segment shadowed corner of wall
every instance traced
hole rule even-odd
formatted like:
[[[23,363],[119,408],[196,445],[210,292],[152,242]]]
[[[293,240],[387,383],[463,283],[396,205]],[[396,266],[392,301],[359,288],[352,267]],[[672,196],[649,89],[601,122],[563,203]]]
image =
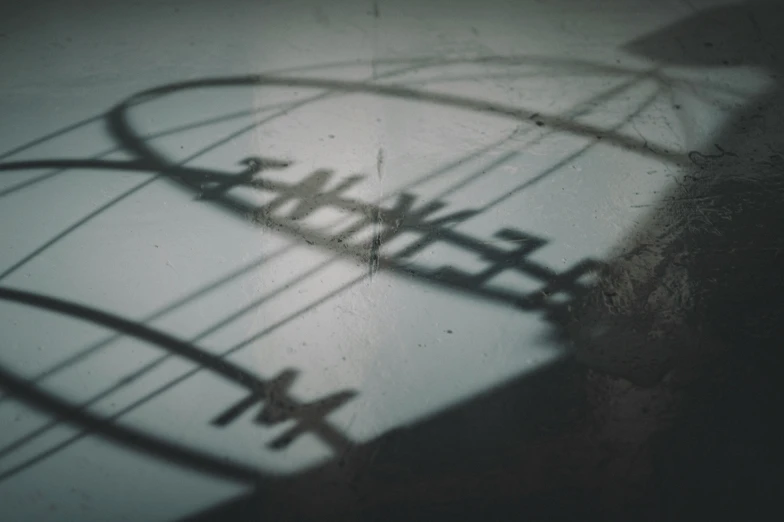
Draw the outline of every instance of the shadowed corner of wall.
[[[654,438],[657,464],[653,472],[662,516],[675,521],[707,516],[722,520],[735,520],[776,508],[782,490],[781,401],[784,397],[784,353],[781,349],[784,326],[784,88],[781,83],[784,49],[780,21],[784,19],[784,2],[748,2],[705,10],[629,44],[625,49],[665,67],[704,68],[712,74],[725,68],[749,67],[770,80],[765,89],[742,100],[709,141],[719,153],[705,156],[682,172],[680,181],[662,198],[640,227],[624,241],[620,254],[610,261],[598,284],[565,323],[579,359],[588,366],[628,380],[640,386],[663,389],[674,395],[679,408],[669,427]]]

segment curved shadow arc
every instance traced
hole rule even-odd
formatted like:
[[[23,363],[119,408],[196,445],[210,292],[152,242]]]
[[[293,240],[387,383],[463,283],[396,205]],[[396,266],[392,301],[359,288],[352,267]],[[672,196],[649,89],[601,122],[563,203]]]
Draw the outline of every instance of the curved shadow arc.
[[[90,432],[94,432],[121,445],[150,454],[163,460],[188,468],[234,481],[254,484],[265,477],[260,471],[252,467],[236,463],[176,444],[133,428],[116,424],[113,420],[90,413],[58,397],[31,384],[0,365],[0,387],[5,388],[9,394],[17,397],[27,403]],[[89,307],[34,293],[6,288],[0,288],[0,300],[30,306],[80,319],[109,328],[157,345],[209,368],[219,374],[245,386],[256,377],[247,371],[198,350],[169,335]],[[23,470],[18,467],[0,474],[0,481]],[[49,456],[48,452],[32,461],[27,461],[25,468]]]
[[[132,150],[144,158],[161,158],[151,148],[143,145],[143,140],[130,131],[131,126],[126,115],[131,108],[144,102],[184,90],[198,89],[278,86],[322,89],[347,93],[360,93],[456,107],[518,120],[529,121],[534,118],[555,130],[594,139],[599,135],[604,137],[604,142],[662,161],[680,163],[688,159],[683,153],[660,146],[653,146],[649,143],[632,137],[609,133],[601,127],[564,119],[557,116],[498,103],[481,101],[463,96],[425,91],[397,85],[279,76],[273,76],[261,74],[206,78],[172,83],[143,91],[120,103],[106,114],[112,123],[109,127],[114,136],[125,145],[132,145]]]

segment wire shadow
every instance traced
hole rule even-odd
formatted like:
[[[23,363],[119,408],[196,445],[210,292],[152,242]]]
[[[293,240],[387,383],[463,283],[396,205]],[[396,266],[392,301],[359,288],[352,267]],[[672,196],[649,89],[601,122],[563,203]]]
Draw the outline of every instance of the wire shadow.
[[[270,425],[293,420],[294,425],[269,444],[272,449],[283,449],[303,434],[309,433],[316,436],[338,454],[345,453],[352,443],[324,418],[356,395],[354,391],[346,390],[307,404],[298,401],[288,393],[298,372],[289,368],[276,378],[266,380],[238,366],[167,334],[105,312],[79,304],[34,293],[0,287],[0,300],[29,306],[86,321],[146,342],[192,362],[205,369],[245,389],[248,395],[222,413],[217,414],[211,423],[217,427],[225,427],[247,411],[256,407],[261,408],[254,421],[261,425]],[[207,455],[115,423],[132,405],[112,415],[103,418],[90,413],[28,383],[0,366],[0,386],[16,397],[85,430],[38,456],[0,474],[0,481],[5,480],[44,459],[89,433],[93,433],[176,464],[229,479],[254,482],[262,478],[262,474],[252,467],[229,463],[224,459]]]
[[[341,244],[337,249],[339,254],[360,259],[368,264],[368,277],[381,268],[477,297],[510,304],[526,310],[546,310],[554,307],[550,297],[558,298],[556,306],[563,306],[570,296],[577,294],[583,288],[578,280],[594,268],[593,262],[582,263],[567,273],[558,274],[546,267],[527,261],[525,257],[545,244],[546,240],[511,229],[500,229],[494,238],[514,247],[510,251],[451,230],[452,225],[476,215],[474,210],[459,211],[445,218],[431,217],[447,205],[442,201],[430,201],[415,209],[416,196],[403,192],[393,206],[374,205],[352,200],[342,194],[358,177],[341,186],[330,188],[331,174],[325,171],[317,171],[303,183],[293,186],[271,183],[256,175],[269,168],[286,168],[287,162],[248,157],[240,163],[246,168],[237,174],[172,164],[152,153],[145,153],[145,158],[126,161],[115,161],[98,159],[9,162],[2,165],[3,170],[54,168],[58,169],[81,168],[149,173],[155,176],[105,205],[74,225],[4,273],[4,277],[55,242],[122,199],[162,177],[182,183],[203,201],[215,201],[228,210],[245,213],[247,209],[226,198],[227,192],[238,187],[248,187],[278,194],[275,202],[254,212],[259,223],[283,230],[308,243],[325,247]],[[414,265],[406,260],[434,242],[442,242],[461,248],[489,262],[488,268],[479,274],[464,274],[448,267],[434,271]],[[355,212],[362,219],[351,227],[351,232],[359,232],[368,225],[377,229],[370,244],[350,243],[352,233],[331,236],[304,230],[295,224],[317,209],[328,207]],[[507,270],[522,272],[542,281],[542,289],[530,295],[523,295],[487,285],[493,278]],[[124,112],[111,111],[107,116],[116,137],[131,138],[121,142],[119,150],[139,153],[144,140],[123,127]],[[261,400],[262,391],[253,392],[214,420],[215,426],[224,426]],[[391,257],[381,255],[382,245],[404,232],[415,232],[422,235],[419,241]],[[341,394],[314,405],[302,406],[302,412],[325,414],[344,403],[350,396]],[[482,108],[494,112],[505,112],[497,107],[450,97],[442,99],[424,97],[425,101],[462,105],[472,110]],[[304,422],[273,443],[273,447],[283,447],[297,436],[309,430],[308,422]],[[308,201],[287,217],[275,213],[281,204],[293,200]],[[382,88],[380,94],[406,98],[416,92],[409,89]],[[212,86],[225,87],[224,81],[177,85],[171,91]],[[257,417],[257,422],[268,423],[281,416],[265,408]],[[338,84],[343,91],[356,92],[367,88],[360,84]],[[151,93],[144,93],[125,104],[127,108],[137,104],[140,98],[149,99]],[[291,375],[282,375],[279,382],[284,385],[290,381]],[[317,82],[309,86],[321,88],[325,86]],[[539,117],[533,113],[517,117]]]
[[[174,84],[151,90],[125,101],[106,115],[113,138],[134,157],[133,168],[173,181],[188,193],[234,214],[251,212],[260,225],[272,227],[305,242],[366,263],[368,277],[382,269],[472,297],[515,306],[527,311],[542,311],[558,325],[570,304],[580,303],[590,287],[579,280],[599,266],[589,260],[562,274],[530,261],[528,256],[547,242],[544,238],[511,228],[498,229],[495,237],[508,247],[503,249],[458,231],[455,226],[477,214],[480,209],[462,209],[445,216],[438,214],[448,208],[443,200],[426,201],[417,207],[417,195],[405,192],[390,204],[371,204],[349,198],[345,193],[360,177],[335,186],[332,173],[319,170],[299,184],[276,182],[264,177],[264,158],[248,158],[243,171],[235,174],[194,168],[174,163],[154,149],[129,125],[128,112],[138,103],[188,89],[281,85],[371,93],[422,102],[439,103],[528,122],[535,118],[556,129],[586,137],[603,136],[606,142],[663,160],[677,163],[689,160],[685,154],[652,148],[645,142],[552,116],[542,116],[518,108],[393,86],[379,86],[331,80],[282,79],[263,75],[212,79]],[[533,378],[518,381],[503,394],[509,407],[498,410],[497,394],[447,413],[408,431],[402,430],[356,449],[338,432],[331,444],[346,455],[318,471],[271,490],[288,494],[295,503],[308,496],[302,493],[347,468],[352,470],[353,488],[368,468],[385,460],[386,465],[377,467],[393,477],[401,496],[391,498],[407,498],[405,482],[413,476],[411,470],[391,470],[396,458],[416,469],[442,466],[465,456],[475,464],[476,436],[460,439],[461,429],[476,435],[476,425],[486,432],[486,447],[499,449],[494,458],[503,461],[513,446],[509,441],[532,428],[509,420],[529,411],[516,400],[528,389],[528,404],[566,394],[562,404],[547,403],[560,413],[581,403],[578,399],[585,376],[571,368],[554,372],[565,376],[550,379],[559,386],[545,385],[543,380]],[[285,406],[273,410],[259,404],[279,390],[284,396],[294,374],[286,371],[275,380],[265,381],[201,352],[189,344],[101,312],[48,297],[3,289],[0,298],[90,320],[156,344],[245,387],[248,394],[213,418],[213,426],[220,427],[235,421],[251,408],[262,408],[254,420],[264,425],[293,415]],[[124,444],[128,444],[172,462],[234,480],[252,483],[263,480],[255,470],[216,463],[213,459],[98,419],[41,391],[3,370],[3,385],[27,400]],[[434,269],[412,261],[423,248],[441,241],[487,261],[484,270],[467,274],[448,266]],[[301,414],[300,425],[288,434],[293,438],[307,430],[324,429],[323,417],[351,397],[346,391],[315,405],[297,405]],[[357,217],[350,230],[331,235],[309,227],[307,221],[316,209],[338,208]],[[491,284],[495,277],[509,270],[542,282],[538,292],[524,294]],[[226,196],[234,189],[259,190],[273,195],[273,202],[261,207],[249,207]],[[412,449],[424,440],[430,440],[430,449],[451,438],[458,439],[458,445],[447,444],[453,454],[433,451],[434,459],[416,468],[423,455]],[[419,238],[401,250],[389,253],[384,246],[405,232],[412,233]],[[461,469],[459,494],[466,494],[479,483],[469,478],[470,468]],[[558,462],[558,451],[567,451],[571,445],[550,445],[543,462]],[[363,489],[372,497],[380,495],[385,480],[378,479]],[[436,490],[449,499],[450,481],[435,478]],[[251,496],[248,517],[259,517],[258,496]],[[353,236],[371,227],[375,233],[370,240],[352,241]],[[487,420],[480,412],[498,411],[493,423],[474,422],[476,418]],[[527,452],[518,465],[542,463]],[[294,202],[296,207],[286,215],[280,211],[284,205]],[[416,434],[431,429],[440,435],[423,438]],[[471,423],[454,421],[470,410]],[[514,480],[526,482],[526,472],[521,470]],[[321,495],[340,497],[341,491],[329,490]],[[553,500],[541,514],[545,515],[558,502]],[[510,495],[516,490],[507,484],[505,491]],[[284,436],[277,445],[285,445],[289,438]],[[419,496],[418,507],[428,504]],[[542,373],[549,379],[554,375],[548,370]],[[528,434],[517,442],[531,441]],[[381,502],[388,508],[395,501]],[[499,481],[487,481],[496,488]]]
[[[280,520],[538,520],[734,520],[762,517],[778,509],[784,484],[779,472],[784,462],[781,439],[784,362],[781,348],[784,320],[782,264],[784,230],[784,96],[781,82],[784,65],[784,45],[778,23],[784,16],[784,4],[773,2],[747,2],[700,11],[682,21],[629,44],[628,50],[667,66],[718,67],[744,65],[760,68],[773,80],[768,90],[733,114],[714,138],[717,154],[687,154],[687,173],[652,210],[650,216],[620,246],[624,252],[604,264],[598,284],[574,303],[574,311],[555,320],[555,331],[574,347],[575,358],[420,422],[386,435],[355,451],[348,461],[325,465],[322,469],[240,498],[186,520],[250,520],[263,516]],[[539,401],[552,417],[545,423],[526,400]],[[281,498],[278,510],[265,500]]]

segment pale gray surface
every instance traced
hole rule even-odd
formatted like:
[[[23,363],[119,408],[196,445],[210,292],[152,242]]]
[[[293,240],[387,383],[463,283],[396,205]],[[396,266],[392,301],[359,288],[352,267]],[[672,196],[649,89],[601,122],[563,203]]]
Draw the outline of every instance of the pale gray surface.
[[[710,150],[710,137],[730,112],[768,86],[769,78],[753,68],[662,68],[624,51],[622,45],[714,2],[643,1],[461,2],[434,1],[232,2],[31,2],[0,16],[0,140],[3,162],[61,159],[127,160],[99,116],[137,92],[175,82],[256,73],[342,82],[361,92],[298,86],[249,86],[184,90],[138,104],[126,112],[135,133],[175,164],[230,173],[242,172],[241,160],[252,155],[293,162],[290,167],[260,174],[266,179],[294,184],[322,168],[333,172],[326,190],[355,175],[363,178],[342,195],[390,209],[403,191],[414,195],[415,206],[442,199],[438,217],[467,209],[479,212],[452,229],[481,243],[507,248],[494,234],[505,227],[525,232],[548,242],[529,257],[559,273],[587,259],[605,259],[679,175],[689,149]],[[358,393],[327,418],[353,442],[365,442],[395,427],[407,425],[558,358],[563,348],[545,341],[550,325],[538,314],[381,269],[369,278],[369,258],[348,259],[334,241],[325,248],[219,209],[178,186],[144,171],[73,168],[63,171],[41,168],[1,172],[0,284],[89,306],[163,331],[217,355],[233,350],[228,360],[265,379],[293,367],[299,372],[291,393],[305,403],[347,389]],[[6,472],[78,434],[79,428],[62,424],[37,432],[52,420],[4,396],[0,405],[0,517],[4,520],[170,520],[242,492],[246,486],[174,466],[87,434],[18,474]],[[5,301],[0,306],[3,368],[72,403],[83,403],[120,382],[122,386],[87,409],[110,416],[196,367],[194,363],[137,340],[119,337],[64,370],[37,378],[69,357],[112,336],[112,331]],[[209,422],[246,393],[237,385],[204,369],[150,401],[122,414],[117,423],[274,474],[300,472],[334,456],[328,446],[309,434],[279,452],[264,446],[291,426],[264,428],[251,423],[250,413],[220,430]],[[448,265],[472,274],[488,266],[476,253],[437,241],[406,261],[431,271]],[[298,226],[332,237],[362,213],[322,209],[301,219]],[[519,294],[538,293],[543,284],[532,277],[504,273],[488,284]],[[156,133],[250,109],[250,114],[156,137]],[[394,256],[417,238],[415,233],[382,245],[381,256]],[[270,198],[259,190],[235,189],[231,196],[260,205]],[[96,115],[97,120],[20,150],[27,143]],[[416,91],[403,97],[372,89],[374,85],[401,85]],[[163,355],[164,362],[131,383],[121,381]],[[512,117],[482,110],[484,103],[521,111]],[[618,136],[637,143],[631,151],[619,146]],[[14,443],[33,432],[39,435],[17,449]],[[446,95],[475,100],[475,108]],[[642,143],[671,156],[653,155]],[[421,100],[423,92],[445,96]],[[361,233],[370,240],[372,225]]]

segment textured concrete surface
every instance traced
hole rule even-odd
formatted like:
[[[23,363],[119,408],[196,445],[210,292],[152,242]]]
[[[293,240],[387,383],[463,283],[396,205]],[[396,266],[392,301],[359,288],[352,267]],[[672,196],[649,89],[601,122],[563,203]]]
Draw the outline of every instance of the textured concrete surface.
[[[784,47],[782,2],[569,0],[508,2],[370,1],[307,2],[39,1],[0,7],[0,333],[0,517],[4,520],[618,520],[769,519],[782,492],[780,428],[784,205]]]

